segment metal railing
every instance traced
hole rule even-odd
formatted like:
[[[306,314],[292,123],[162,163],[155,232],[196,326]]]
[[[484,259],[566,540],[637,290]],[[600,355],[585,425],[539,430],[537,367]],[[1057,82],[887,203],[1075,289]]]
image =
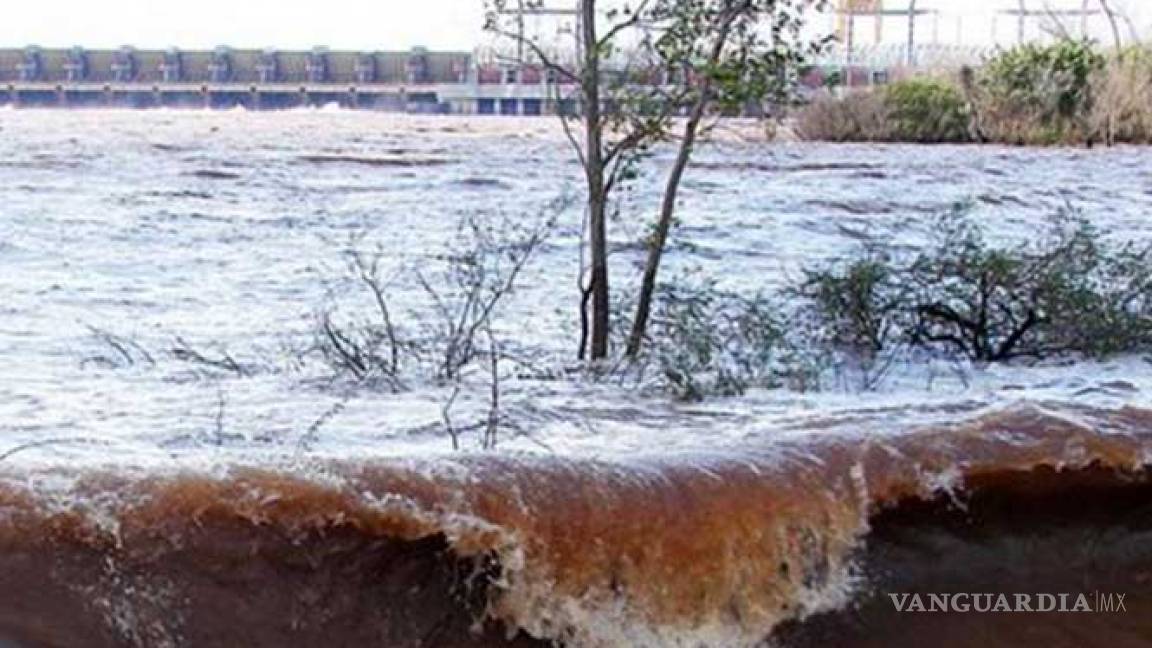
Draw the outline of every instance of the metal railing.
[[[928,69],[958,67],[966,65],[978,65],[994,55],[998,50],[997,46],[985,45],[922,44],[915,46],[913,55],[909,57],[908,46],[904,44],[892,43],[876,45],[858,45],[853,48],[850,57],[846,47],[839,44],[833,45],[814,61],[817,65],[826,66],[846,65],[849,61],[854,66],[882,69],[906,66],[909,60],[915,61],[915,68]]]

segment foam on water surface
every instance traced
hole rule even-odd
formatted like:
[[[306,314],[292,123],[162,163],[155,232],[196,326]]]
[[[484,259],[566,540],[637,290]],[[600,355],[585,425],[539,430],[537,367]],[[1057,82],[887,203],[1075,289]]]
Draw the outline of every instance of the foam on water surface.
[[[424,118],[356,113],[63,112],[11,111],[0,118],[0,205],[0,288],[5,297],[0,309],[0,425],[10,446],[52,438],[89,438],[107,445],[48,445],[10,460],[30,459],[29,455],[160,456],[212,462],[235,454],[283,454],[337,398],[291,372],[209,381],[186,365],[166,360],[112,371],[84,360],[98,351],[88,327],[107,329],[155,351],[180,336],[195,344],[218,344],[239,358],[283,359],[282,346],[306,340],[315,311],[331,300],[331,279],[342,274],[341,253],[357,233],[366,232],[361,245],[382,244],[394,269],[436,254],[468,212],[533,216],[563,192],[579,190],[578,171],[553,120]],[[964,147],[766,145],[742,126],[702,152],[684,194],[682,237],[694,245],[670,253],[668,274],[695,267],[730,288],[761,291],[781,286],[803,266],[852,254],[865,234],[901,247],[922,241],[930,216],[961,200],[975,200],[977,216],[1002,240],[1023,240],[1054,210],[1072,203],[1113,239],[1148,239],[1152,159],[1146,149],[1042,150]],[[818,394],[766,393],[691,408],[619,394],[610,389],[543,382],[510,384],[508,402],[532,409],[534,438],[506,440],[513,450],[587,454],[629,452],[659,442],[666,448],[706,447],[787,426],[798,419],[874,416],[881,423],[943,413],[1047,400],[1116,406],[1149,404],[1152,366],[1141,357],[1110,361],[975,370],[961,380],[949,364],[899,366],[878,394],[861,394],[850,378]],[[570,354],[580,212],[576,205],[561,220],[557,234],[530,269],[501,323],[506,339],[565,358]],[[327,425],[316,449],[322,454],[440,452],[448,441],[435,430],[446,393],[429,386],[401,396],[363,394]],[[638,265],[643,209],[658,193],[665,156],[657,157],[630,202],[638,211],[615,228],[622,251],[612,257],[622,282]],[[399,284],[390,296],[401,314],[421,296],[419,286]],[[202,442],[216,430],[222,392],[229,443],[224,450]]]

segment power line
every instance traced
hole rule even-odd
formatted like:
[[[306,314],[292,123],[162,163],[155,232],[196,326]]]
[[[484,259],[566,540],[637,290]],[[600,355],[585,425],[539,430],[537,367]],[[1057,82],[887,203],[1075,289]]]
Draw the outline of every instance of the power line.
[[[550,6],[544,3],[528,5],[525,0],[516,0],[516,8],[506,8],[497,12],[503,15],[513,16],[516,23],[517,33],[517,60],[522,63],[526,60],[525,51],[525,46],[527,35],[527,17],[570,17],[577,23],[576,31],[578,48],[579,46],[579,24],[582,13],[582,0],[574,0],[573,8],[565,8]]]

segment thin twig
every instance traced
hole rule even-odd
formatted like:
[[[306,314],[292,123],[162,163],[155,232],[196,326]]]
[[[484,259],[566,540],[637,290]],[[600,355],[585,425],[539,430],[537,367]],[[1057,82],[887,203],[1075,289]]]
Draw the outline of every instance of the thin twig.
[[[451,412],[455,402],[461,391],[460,384],[454,385],[452,393],[445,403],[441,406],[441,414],[446,430],[451,438],[453,451],[457,451],[460,449],[459,440],[459,434],[452,423],[451,416]]]
[[[29,450],[58,445],[93,445],[108,446],[112,444],[108,441],[87,437],[72,437],[70,438],[56,438],[31,442],[20,445],[0,454],[0,462],[4,462],[15,455]]]

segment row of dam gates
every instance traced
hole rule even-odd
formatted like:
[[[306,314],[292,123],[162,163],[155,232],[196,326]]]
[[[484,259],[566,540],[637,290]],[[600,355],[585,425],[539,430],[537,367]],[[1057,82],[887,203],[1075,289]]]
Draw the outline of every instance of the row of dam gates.
[[[213,50],[146,50],[127,47],[115,50],[26,48],[0,49],[0,106],[33,107],[209,108],[266,110],[337,105],[345,108],[430,113],[537,115],[575,109],[570,101],[556,98],[567,94],[551,76],[536,66],[478,65],[472,52],[435,52],[419,48],[406,51],[358,52],[327,50],[290,51],[220,48]]]
[[[0,48],[0,106],[73,108],[90,107],[231,109],[269,110],[338,105],[342,108],[421,113],[514,115],[541,115],[577,111],[566,77],[553,75],[539,65],[484,62],[503,58],[464,52],[438,52],[422,49],[370,52],[332,51],[322,47],[301,51],[218,48],[214,50],[150,50],[127,47],[113,50],[25,48]],[[908,72],[892,61],[862,62],[847,66],[835,60],[818,61],[801,82],[811,92],[827,86],[833,74],[849,85],[868,85],[887,82],[890,73]],[[760,114],[763,107],[747,106],[747,113]]]

